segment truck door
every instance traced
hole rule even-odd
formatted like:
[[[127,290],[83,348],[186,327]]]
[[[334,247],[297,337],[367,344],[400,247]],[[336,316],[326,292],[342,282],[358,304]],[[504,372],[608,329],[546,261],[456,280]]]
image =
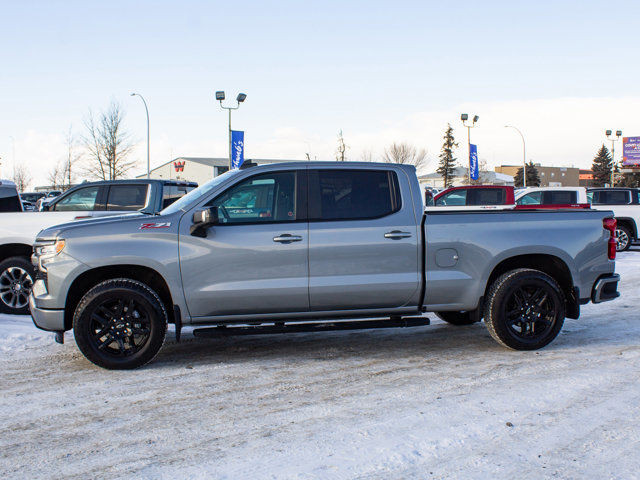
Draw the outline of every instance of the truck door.
[[[194,317],[259,313],[308,312],[308,237],[306,215],[306,170],[292,170],[257,174],[240,181],[209,202],[205,207],[217,206],[220,223],[209,228],[205,239],[190,235],[191,218],[182,218],[180,229],[180,262],[184,291],[190,313]]]
[[[400,307],[407,303],[419,287],[418,248],[419,243],[418,226],[420,220],[415,218],[410,195],[406,200],[402,198],[401,191],[410,192],[409,179],[403,174],[399,175],[392,169],[328,168],[309,169],[309,293],[311,310],[338,310]]]

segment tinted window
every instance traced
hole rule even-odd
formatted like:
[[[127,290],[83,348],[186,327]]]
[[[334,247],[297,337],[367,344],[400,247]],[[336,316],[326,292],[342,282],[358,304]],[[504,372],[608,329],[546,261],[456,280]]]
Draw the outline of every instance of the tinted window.
[[[469,190],[467,205],[477,206],[480,205],[504,205],[506,201],[506,193],[504,189],[494,188],[475,188]]]
[[[116,211],[136,211],[142,209],[146,203],[148,185],[145,184],[141,185],[110,185],[107,203],[107,210]]]
[[[435,202],[436,206],[466,206],[467,190],[461,189],[463,190],[455,190],[445,194],[439,197]]]
[[[538,192],[533,192],[525,195],[518,199],[516,203],[519,205],[541,205],[542,191],[536,191]]]
[[[573,204],[577,203],[577,191],[545,191],[544,194],[544,204],[551,205]]]
[[[16,188],[12,186],[8,186],[6,187],[0,187],[0,212],[18,212],[22,211],[21,202],[17,192]]]
[[[183,196],[187,193],[195,189],[195,186],[177,185],[165,185],[163,189],[163,204],[162,208],[165,208]]]
[[[296,172],[274,172],[255,176],[236,184],[214,200],[207,206],[217,206],[220,223],[251,223],[296,221],[297,217],[296,206]]]
[[[617,204],[626,204],[630,203],[629,194],[627,191],[621,190],[599,190],[593,192],[593,202],[591,203],[598,204],[614,205]]]
[[[382,217],[399,210],[401,205],[398,183],[394,172],[386,171],[354,170],[339,169],[333,170],[323,170],[311,171],[309,179],[310,202],[309,207],[309,219],[316,220],[369,219]]]
[[[99,187],[97,186],[91,186],[93,187],[88,187],[77,190],[62,198],[53,206],[53,210],[58,211],[87,211],[94,210],[95,208]]]

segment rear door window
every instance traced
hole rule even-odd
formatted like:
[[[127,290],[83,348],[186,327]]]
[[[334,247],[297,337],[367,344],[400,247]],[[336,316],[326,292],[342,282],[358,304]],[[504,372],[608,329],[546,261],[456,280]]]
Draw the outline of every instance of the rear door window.
[[[187,193],[195,189],[195,186],[181,185],[165,185],[163,189],[163,193],[162,206],[163,209],[167,207]]]
[[[620,190],[598,190],[593,192],[593,204],[616,205],[630,204],[630,197],[628,191]]]
[[[394,213],[402,208],[398,181],[395,173],[391,171],[377,170],[323,169],[309,172],[309,220],[337,220],[376,219]]]
[[[100,187],[98,186],[92,186],[79,189],[60,199],[53,207],[53,211],[92,211],[96,209],[96,201]]]
[[[107,210],[112,211],[136,211],[145,207],[148,187],[147,183],[138,185],[132,184],[124,184],[122,185],[110,185],[107,202]]]
[[[552,205],[574,204],[577,203],[577,191],[545,191],[543,197],[543,204]]]
[[[504,189],[498,188],[474,188],[469,190],[467,201],[467,205],[471,206],[488,205],[504,205],[506,201],[506,193]]]

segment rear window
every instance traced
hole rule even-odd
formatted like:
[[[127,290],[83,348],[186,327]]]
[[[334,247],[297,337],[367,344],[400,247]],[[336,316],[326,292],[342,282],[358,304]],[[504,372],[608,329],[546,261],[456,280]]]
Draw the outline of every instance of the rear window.
[[[630,202],[629,192],[622,190],[598,190],[593,192],[592,203],[595,204],[616,205],[617,204],[629,204]]]
[[[21,202],[17,192],[16,188],[12,186],[0,186],[0,212],[18,212],[22,211]]]
[[[107,205],[107,210],[114,211],[136,211],[142,209],[146,203],[148,185],[144,184],[139,185],[112,185],[109,190]]]
[[[544,199],[543,204],[552,205],[573,204],[577,203],[577,191],[545,191],[544,194]]]
[[[309,220],[318,220],[372,219],[382,217],[398,211],[401,206],[401,202],[397,178],[394,172],[388,171],[357,170],[337,169],[324,169],[309,172]]]

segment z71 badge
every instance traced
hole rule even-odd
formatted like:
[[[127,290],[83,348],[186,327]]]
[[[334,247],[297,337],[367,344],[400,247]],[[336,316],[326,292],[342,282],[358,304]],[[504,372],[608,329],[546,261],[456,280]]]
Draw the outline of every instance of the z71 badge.
[[[139,228],[140,230],[149,229],[158,229],[169,228],[171,224],[171,222],[162,222],[160,223],[143,223]]]

